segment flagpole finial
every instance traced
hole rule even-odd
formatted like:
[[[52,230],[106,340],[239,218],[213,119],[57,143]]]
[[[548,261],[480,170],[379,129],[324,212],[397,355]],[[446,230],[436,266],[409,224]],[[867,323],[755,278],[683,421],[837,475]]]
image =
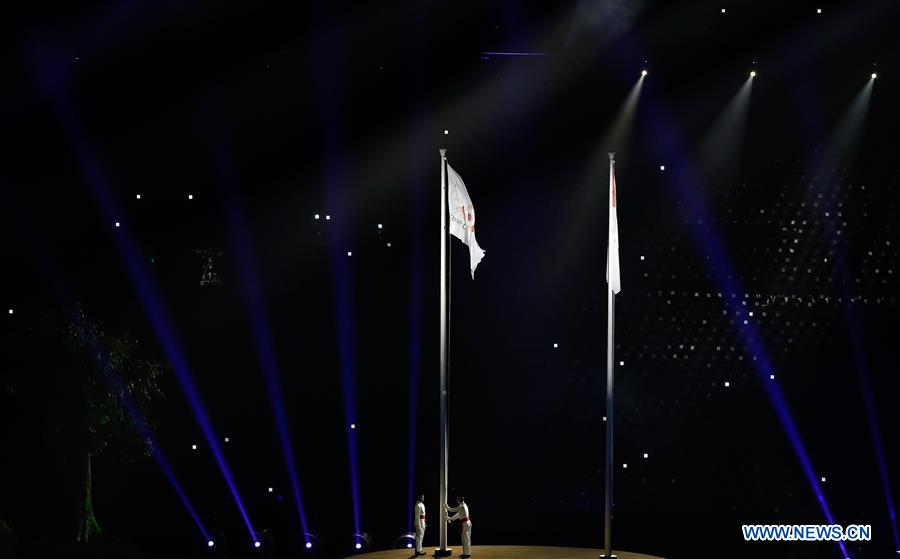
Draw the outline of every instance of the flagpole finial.
[[[615,152],[608,152],[608,154],[610,161],[614,161],[615,159]]]
[[[445,158],[446,156],[447,149],[444,148],[440,148],[439,151],[442,158]]]

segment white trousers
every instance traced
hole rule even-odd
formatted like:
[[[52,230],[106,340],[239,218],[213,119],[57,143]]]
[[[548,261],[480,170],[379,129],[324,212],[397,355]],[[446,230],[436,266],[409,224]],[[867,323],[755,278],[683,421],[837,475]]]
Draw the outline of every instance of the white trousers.
[[[461,536],[461,540],[463,548],[463,555],[471,555],[471,536],[472,526],[471,522],[466,522],[462,528]]]
[[[415,544],[415,549],[417,553],[422,552],[423,550],[423,540],[425,531],[425,527],[416,527]]]

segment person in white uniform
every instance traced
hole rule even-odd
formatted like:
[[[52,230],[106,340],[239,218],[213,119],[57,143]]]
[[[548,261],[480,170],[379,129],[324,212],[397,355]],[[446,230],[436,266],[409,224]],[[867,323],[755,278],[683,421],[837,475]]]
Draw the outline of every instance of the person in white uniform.
[[[463,553],[459,558],[464,559],[471,557],[471,537],[472,523],[469,514],[469,510],[465,502],[464,497],[457,497],[458,506],[454,507],[447,506],[447,511],[454,514],[447,517],[447,522],[460,521],[460,530],[463,549]]]
[[[416,556],[423,556],[426,554],[423,550],[423,540],[426,527],[426,515],[424,501],[424,495],[420,495],[414,507],[415,546]]]

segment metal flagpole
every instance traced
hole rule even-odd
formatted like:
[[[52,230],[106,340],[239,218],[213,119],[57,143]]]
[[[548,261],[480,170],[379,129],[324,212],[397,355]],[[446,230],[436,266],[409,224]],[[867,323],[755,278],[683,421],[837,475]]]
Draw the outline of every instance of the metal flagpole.
[[[605,473],[605,507],[604,530],[604,549],[602,558],[616,558],[611,553],[612,508],[613,502],[613,396],[614,374],[614,294],[609,279],[609,261],[611,248],[608,240],[607,263],[608,318],[607,325],[607,387],[606,410],[606,450]],[[612,183],[614,175],[615,153],[609,152],[610,166],[610,179],[608,208],[612,206]]]
[[[440,419],[441,426],[440,435],[440,475],[439,548],[434,551],[436,557],[449,556],[452,552],[447,546],[447,530],[446,513],[448,481],[448,450],[449,446],[448,403],[448,373],[449,339],[449,214],[446,149],[439,149],[441,161],[441,247],[440,312],[441,316],[440,337]]]

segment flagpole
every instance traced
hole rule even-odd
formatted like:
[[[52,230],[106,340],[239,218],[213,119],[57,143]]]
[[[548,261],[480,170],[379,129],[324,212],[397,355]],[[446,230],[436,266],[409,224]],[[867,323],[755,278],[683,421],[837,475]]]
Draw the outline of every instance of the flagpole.
[[[439,149],[441,160],[441,219],[440,312],[441,316],[440,337],[440,456],[440,470],[439,513],[439,548],[435,550],[435,557],[451,556],[452,552],[447,546],[447,531],[446,513],[448,481],[448,457],[449,439],[448,401],[449,335],[449,211],[446,149]]]
[[[607,305],[608,309],[607,332],[607,387],[606,410],[606,438],[605,487],[604,550],[601,558],[616,558],[611,552],[612,513],[613,501],[613,402],[614,368],[614,295],[609,276],[609,255],[611,248],[608,240],[607,263]],[[609,200],[607,208],[611,207],[612,201],[612,185],[615,163],[615,153],[610,151],[609,156],[610,165],[609,169],[610,175]]]

